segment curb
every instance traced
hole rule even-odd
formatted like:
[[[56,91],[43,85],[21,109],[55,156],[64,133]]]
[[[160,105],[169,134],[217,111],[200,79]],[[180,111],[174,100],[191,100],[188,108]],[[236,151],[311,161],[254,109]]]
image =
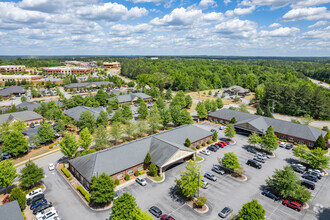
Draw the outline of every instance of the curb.
[[[163,179],[160,181],[156,181],[151,178],[152,177],[146,176],[146,178],[147,178],[153,182],[157,184],[159,184],[165,181],[166,178],[165,173],[164,171],[163,175]]]
[[[246,182],[248,180],[247,176],[243,175],[241,176],[244,176],[244,179],[242,180],[239,179],[234,177],[229,174],[228,174],[230,178],[231,178],[237,181],[242,182]]]
[[[206,208],[206,210],[204,211],[199,211],[191,206],[186,202],[185,205],[186,205],[192,209],[196,212],[200,214],[204,214],[208,212],[209,210],[209,206],[208,208],[207,204],[205,204]]]
[[[308,209],[309,208],[309,204],[307,203],[303,203],[302,209]]]
[[[130,179],[130,180],[118,185],[118,186],[115,187],[115,191],[121,190],[122,189],[128,186],[130,186],[130,185],[135,183],[135,181],[136,177],[132,179]],[[147,176],[146,172],[145,174],[139,175],[138,177],[144,178],[148,177]]]
[[[27,162],[29,161],[33,161],[44,157],[51,154],[55,153],[61,150],[60,148],[40,155],[39,155],[28,160],[23,161],[14,165],[16,167],[22,166],[23,165]]]
[[[202,160],[195,163],[197,164],[201,163],[206,159],[204,157],[200,156],[198,156],[202,158]]]

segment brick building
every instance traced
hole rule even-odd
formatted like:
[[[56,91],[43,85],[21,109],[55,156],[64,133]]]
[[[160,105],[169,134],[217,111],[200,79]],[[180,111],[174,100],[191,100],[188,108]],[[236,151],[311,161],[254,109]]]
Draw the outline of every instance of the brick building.
[[[13,82],[13,81],[17,82],[21,82],[23,81],[36,83],[40,81],[42,77],[41,75],[0,75],[0,82],[3,86],[8,81]]]
[[[16,73],[14,74],[22,73],[26,71],[26,67],[23,65],[8,65],[6,66],[0,66],[0,72],[1,74],[6,73]]]
[[[150,96],[144,93],[129,93],[131,94],[119,95],[115,96],[117,97],[113,97],[107,100],[112,100],[117,98],[119,102],[119,105],[122,106],[127,103],[134,104],[140,96],[145,102],[149,102],[153,101],[153,97]]]
[[[173,165],[178,164],[190,159],[194,159],[196,152],[189,148],[184,146],[185,139],[189,138],[193,146],[212,139],[212,133],[193,125],[184,125],[179,127],[143,138],[116,146],[84,156],[73,159],[69,161],[69,170],[86,189],[90,190],[91,181],[93,176],[97,176],[105,173],[112,177],[114,181],[115,179],[123,180],[127,174],[133,179],[135,171],[140,171],[145,169],[144,159],[148,152],[151,156],[151,162],[156,164],[159,170],[160,175],[168,169],[174,166]]]
[[[103,64],[103,68],[120,68],[121,67],[119,62],[111,62],[113,63],[104,62]]]
[[[90,68],[78,67],[46,67],[48,68],[43,68],[43,72],[52,75],[56,74],[61,75],[69,75],[86,74],[91,74],[91,70]]]
[[[0,124],[1,124],[7,121],[12,122],[19,120],[22,120],[28,125],[32,124],[30,123],[39,124],[44,118],[44,117],[33,111],[22,111],[18,112],[10,113],[0,115]]]
[[[288,141],[294,143],[305,144],[310,147],[313,147],[314,143],[320,135],[325,136],[326,132],[322,130],[309,126],[266,117],[242,112],[233,110],[226,109],[222,109],[217,111],[209,113],[208,116],[208,120],[212,120],[217,122],[222,123],[228,124],[234,116],[237,122],[234,124],[235,130],[241,130],[247,132],[254,132],[260,134],[265,134],[269,126],[272,126],[277,137]]]

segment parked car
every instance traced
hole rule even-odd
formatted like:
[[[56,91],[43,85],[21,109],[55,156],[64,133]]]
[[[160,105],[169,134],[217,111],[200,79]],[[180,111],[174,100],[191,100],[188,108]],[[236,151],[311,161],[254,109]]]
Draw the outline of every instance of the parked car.
[[[279,143],[279,147],[285,148],[284,147],[286,146],[286,142],[281,142]]]
[[[208,156],[209,154],[210,156],[210,151],[209,151],[205,149],[204,149],[200,151],[200,153]]]
[[[226,128],[223,126],[219,126],[219,130],[224,130]]]
[[[258,152],[254,149],[256,148],[250,147],[249,148],[248,146],[247,151],[252,153],[256,153]]]
[[[216,152],[218,149],[217,148],[213,146],[209,146],[207,149],[210,151]]]
[[[51,208],[48,208],[42,211],[39,212],[41,213],[37,213],[36,218],[39,219],[40,219],[47,213],[54,211],[56,212],[55,208],[53,207],[49,207]]]
[[[256,161],[254,160],[249,159],[247,162],[247,165],[249,165],[258,169],[261,169],[262,167],[262,165]]]
[[[299,203],[294,201],[288,200],[284,200],[282,203],[283,205],[291,208],[295,210],[300,212],[302,207],[303,206]]]
[[[228,207],[223,208],[218,214],[220,217],[225,218],[231,213],[233,212],[233,209],[231,207],[227,206]]]
[[[176,220],[174,218],[166,214],[165,214],[161,216],[161,220]]]
[[[213,181],[216,181],[218,179],[214,176],[216,175],[211,174],[213,173],[207,172],[204,174],[204,177]]]
[[[136,182],[143,186],[146,186],[147,184],[146,180],[140,177],[138,177],[134,180],[136,180]]]
[[[114,196],[113,200],[115,200],[119,198],[118,192],[116,190]]]
[[[149,210],[149,212],[158,218],[162,215],[162,211],[157,207],[156,206],[152,206]]]
[[[293,170],[299,173],[304,173],[306,169],[306,167],[300,164],[292,164],[291,166]]]
[[[309,174],[315,176],[319,179],[323,178],[322,177],[320,173],[319,172],[311,171],[307,171],[306,174]]]
[[[270,191],[266,190],[263,190],[261,194],[267,197],[273,199],[271,200],[277,201],[281,199],[276,195]]]
[[[222,143],[225,147],[227,144],[227,142],[223,141],[219,141],[218,143]]]
[[[219,140],[225,141],[228,145],[231,143],[228,141],[231,141],[227,138],[220,138]]]
[[[207,189],[209,184],[208,183],[207,181],[203,180],[201,180],[201,181],[203,185],[201,186],[205,189]]]
[[[35,124],[33,123],[32,123],[28,126],[31,128],[35,128]]]
[[[47,200],[45,199],[42,199],[35,201],[32,203],[31,204],[30,209],[33,210],[43,204],[47,204]]]
[[[293,148],[293,144],[287,144],[285,147],[285,149],[291,150]]]
[[[258,152],[254,155],[262,158],[265,160],[270,157],[264,153],[263,153]]]
[[[308,174],[307,173],[303,175],[302,178],[315,182],[319,181],[317,180],[319,179],[315,176],[310,174]]]
[[[215,145],[220,147],[223,148],[224,148],[224,144],[222,143],[218,143],[220,142],[216,143]]]
[[[301,182],[302,187],[303,186],[304,186],[309,189],[314,190],[315,188],[315,184],[309,181],[303,180]]]
[[[216,148],[217,150],[220,149],[220,146],[219,146],[215,144],[216,145],[211,145],[211,146]]]
[[[210,132],[215,132],[215,129],[211,129]]]
[[[212,170],[213,171],[219,174],[224,175],[225,173],[226,172],[222,169],[221,168],[219,165],[213,165]]]
[[[11,154],[7,152],[4,152],[2,157],[4,158],[2,159],[8,159],[12,158]]]
[[[38,207],[33,210],[33,214],[35,215],[40,212],[47,209],[48,208],[52,207],[52,203],[45,203],[47,204],[42,204]]]
[[[323,178],[324,174],[322,171],[321,171],[317,169],[311,169],[311,168],[306,171],[308,172],[312,172],[319,173],[319,176],[320,174]]]
[[[55,167],[53,163],[50,163],[48,167],[49,171],[51,171],[55,169]]]
[[[34,197],[38,195],[43,194],[42,189],[40,188],[38,188],[34,190],[27,194],[26,195],[26,200],[28,201],[32,199]],[[42,196],[38,199],[43,198]]]
[[[53,210],[48,212],[42,216],[36,219],[41,220],[50,220],[59,219],[58,216],[58,215],[55,209]]]
[[[258,156],[254,156],[253,160],[260,162],[265,163],[265,159],[262,157]]]

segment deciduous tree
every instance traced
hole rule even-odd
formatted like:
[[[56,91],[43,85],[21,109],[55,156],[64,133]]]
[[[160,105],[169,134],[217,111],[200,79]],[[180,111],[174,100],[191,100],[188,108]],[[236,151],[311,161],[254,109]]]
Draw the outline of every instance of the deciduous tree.
[[[122,112],[123,118],[123,120],[132,120],[133,118],[133,114],[129,103],[125,103],[127,104],[124,104]]]
[[[218,109],[222,109],[224,105],[221,98],[217,98],[216,100],[217,106]]]
[[[92,180],[91,189],[91,201],[97,204],[106,204],[112,201],[114,197],[115,194],[114,189],[115,185],[113,179],[106,174],[107,173],[103,173],[99,176],[93,176]]]
[[[265,135],[262,140],[262,147],[266,150],[270,152],[276,150],[278,146],[278,141],[277,137],[274,132],[274,130],[272,126],[269,126]]]
[[[103,127],[107,126],[109,119],[108,114],[106,112],[102,111],[101,111],[96,121],[96,124],[99,126],[105,126]]]
[[[144,102],[140,104],[137,111],[139,115],[139,118],[142,119],[146,119],[148,115],[148,110],[147,106]]]
[[[94,148],[98,150],[101,150],[106,148],[108,144],[109,139],[107,129],[104,127],[102,126],[95,129],[94,140],[95,143]]]
[[[91,144],[93,140],[93,138],[87,127],[85,127],[81,132],[80,130],[79,137],[79,143],[82,148],[86,150],[88,149]]]
[[[37,129],[38,133],[38,135],[41,141],[45,142],[49,142],[53,140],[55,137],[56,132],[50,124],[46,123],[42,123]]]
[[[227,168],[231,169],[235,169],[240,167],[240,166],[237,156],[232,152],[228,152],[230,153],[225,153],[223,158],[222,159],[222,165]]]
[[[154,177],[157,176],[158,172],[158,170],[157,166],[153,163],[151,163],[149,167],[149,169],[150,175]]]
[[[172,119],[171,117],[170,110],[166,107],[164,108],[159,110],[160,120],[161,124],[165,127],[170,123]]]
[[[193,120],[190,114],[187,110],[188,109],[182,109],[180,112],[178,119],[178,124],[180,125],[189,124],[193,124]]]
[[[316,149],[317,148],[319,148],[323,150],[326,150],[326,147],[325,140],[321,134],[315,142],[313,147]]]
[[[130,194],[125,192],[124,194],[117,199],[113,201],[113,205],[112,209],[111,216],[113,220],[131,219],[134,211],[136,210],[137,206],[137,204],[134,197]]]
[[[118,140],[119,141],[122,137],[122,131],[120,127],[120,123],[116,122],[117,123],[113,123],[111,124],[110,135],[114,140],[115,138],[115,142],[116,144]]]
[[[203,102],[198,102],[197,106],[196,107],[197,114],[200,119],[205,119],[207,116],[207,111]]]
[[[17,177],[16,169],[14,166],[13,162],[10,160],[2,160],[4,161],[0,161],[0,186],[4,187],[2,188],[6,188],[13,184],[14,179]]]
[[[253,133],[249,135],[248,139],[248,143],[253,145],[256,146],[256,145],[261,143],[262,142],[262,138],[256,133],[253,132]]]
[[[26,202],[26,195],[21,188],[17,188],[17,187],[13,189],[12,189],[10,193],[10,201],[12,201],[17,200],[17,201],[19,205],[21,210],[24,210]]]
[[[224,131],[226,137],[228,137],[230,139],[234,137],[236,133],[234,126],[232,124],[228,124],[225,129],[225,133]]]
[[[86,110],[87,111],[82,112],[80,116],[79,122],[79,126],[81,130],[85,128],[86,127],[88,128],[91,133],[93,133],[95,128],[95,124],[96,124],[94,116],[92,115],[90,111]]]
[[[79,146],[76,140],[75,135],[71,133],[67,133],[63,139],[60,143],[61,152],[66,156],[70,158],[76,153]]]
[[[251,200],[253,201],[244,204],[242,208],[239,212],[239,215],[240,219],[245,220],[249,220],[253,219],[258,220],[264,220],[265,218],[265,211],[261,205],[259,204],[257,200]]]
[[[20,174],[19,179],[22,185],[23,186],[27,188],[34,186],[34,184],[41,181],[44,177],[44,171],[43,169],[38,167],[34,162],[30,161],[28,161],[25,165],[25,166],[20,172]]]
[[[3,152],[7,152],[15,156],[17,156],[27,152],[28,150],[28,142],[22,133],[17,131],[13,131],[6,135],[5,139],[3,143],[3,147],[2,148]]]

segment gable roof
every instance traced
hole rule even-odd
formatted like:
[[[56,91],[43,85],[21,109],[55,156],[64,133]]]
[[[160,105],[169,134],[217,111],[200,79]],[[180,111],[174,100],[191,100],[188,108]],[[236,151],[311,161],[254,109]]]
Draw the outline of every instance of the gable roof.
[[[209,116],[211,116],[219,118],[230,121],[234,116],[237,122],[233,125],[239,127],[239,125],[245,123],[249,123],[253,126],[262,131],[262,129],[267,130],[268,127],[271,126],[273,127],[275,132],[288,135],[289,136],[295,137],[315,142],[320,135],[324,136],[326,133],[325,131],[312,127],[306,125],[294,123],[277,119],[256,115],[228,109],[222,109],[217,111],[209,113]]]
[[[25,93],[25,88],[20,86],[11,86],[11,87],[1,90],[0,91],[0,95],[5,96],[9,96],[10,94]]]
[[[22,103],[17,105],[16,107],[19,108],[23,108],[27,107],[27,110],[32,111],[36,108],[42,105],[40,103],[26,102],[22,102]]]
[[[105,111],[107,110],[102,107],[92,108],[94,107],[81,106],[77,106],[66,110],[64,110],[64,114],[68,115],[68,116],[77,121],[79,121],[80,117],[81,114],[85,111],[90,111],[93,116],[94,116],[95,120],[97,119],[101,111],[107,112]]]
[[[152,98],[152,97],[146,94],[142,93],[129,93],[131,94],[119,95],[115,96],[117,97],[112,97],[109,99],[107,100],[112,100],[117,98],[119,102],[120,103],[131,102],[135,100],[137,96],[138,97],[141,97],[143,99],[148,99]]]
[[[41,119],[44,117],[33,111],[21,111],[19,112],[9,113],[0,115],[0,123],[2,123],[6,121],[7,120],[12,121],[16,119],[16,120],[20,119],[24,121],[28,121]]]
[[[17,201],[18,200],[14,200],[14,201],[4,204],[0,206],[0,212],[1,220],[24,220],[24,218],[22,214],[21,210]]]
[[[212,133],[201,128],[199,128],[193,125],[185,125],[168,130],[161,133],[155,134],[136,140],[90,154],[70,160],[70,164],[82,175],[90,182],[93,176],[104,172],[109,175],[112,175],[144,162],[144,159],[147,153],[150,152],[152,160],[156,165],[161,166],[167,162],[174,154],[180,150],[184,150],[188,152],[195,152],[190,149],[185,147],[184,144],[185,139],[188,138],[193,142],[212,135]]]

